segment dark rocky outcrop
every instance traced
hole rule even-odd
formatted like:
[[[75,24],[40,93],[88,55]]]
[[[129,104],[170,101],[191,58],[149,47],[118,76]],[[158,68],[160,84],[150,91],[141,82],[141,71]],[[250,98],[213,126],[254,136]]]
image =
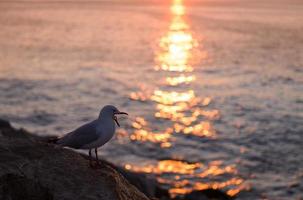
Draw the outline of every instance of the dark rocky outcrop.
[[[0,128],[11,128],[11,126],[9,122],[2,119],[0,119]]]
[[[174,200],[211,200],[232,200],[232,198],[228,196],[228,195],[223,192],[219,190],[210,189],[207,189],[199,191],[194,191],[190,193],[183,196],[182,198],[178,197]]]
[[[148,200],[149,198],[132,185],[118,172],[109,165],[104,162],[99,169],[92,169],[88,167],[88,162],[79,154],[70,150],[64,149],[39,141],[39,138],[31,135],[24,130],[16,130],[12,128],[8,122],[1,120],[0,123],[0,199],[6,200],[29,199],[33,200],[38,199],[54,200],[58,199],[79,199],[126,200]]]
[[[101,162],[103,162],[109,165],[115,169],[120,173],[133,185],[148,197],[156,197],[162,200],[171,200],[168,190],[161,188],[161,187],[154,176],[150,176],[147,174],[135,172],[128,171],[121,167],[113,165],[113,164],[104,160]]]
[[[0,185],[2,188],[2,198],[0,199],[15,200],[46,200],[50,200],[54,199],[52,194],[51,193],[48,188],[43,187],[40,183],[34,180],[26,178],[26,177],[22,175],[12,174],[6,174],[0,177]]]

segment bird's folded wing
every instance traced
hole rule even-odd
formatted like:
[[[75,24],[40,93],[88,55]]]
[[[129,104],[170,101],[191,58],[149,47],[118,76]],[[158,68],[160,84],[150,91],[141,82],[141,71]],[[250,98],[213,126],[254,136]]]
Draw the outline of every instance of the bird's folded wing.
[[[88,123],[69,133],[65,136],[59,140],[58,139],[57,144],[74,148],[80,148],[85,145],[93,142],[98,139],[98,135],[96,134],[96,130],[97,122],[95,119],[95,121]]]

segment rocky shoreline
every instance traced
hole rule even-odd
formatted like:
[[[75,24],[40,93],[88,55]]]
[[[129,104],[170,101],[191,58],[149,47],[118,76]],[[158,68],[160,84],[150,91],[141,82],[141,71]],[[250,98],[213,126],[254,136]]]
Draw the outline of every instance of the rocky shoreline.
[[[39,137],[32,134],[23,129],[18,130],[12,127],[9,122],[0,119],[0,199],[7,200],[15,200],[19,199],[28,200],[44,199],[48,200],[71,199],[75,199],[130,200],[153,200],[157,199],[166,200],[170,199],[168,191],[164,189],[153,179],[144,174],[127,171],[106,161],[102,161],[102,166],[98,169],[92,169],[88,167],[87,157],[76,152],[47,143],[44,138]],[[183,197],[179,197],[174,200],[185,200],[232,199],[221,191],[208,189],[203,191],[195,191]]]

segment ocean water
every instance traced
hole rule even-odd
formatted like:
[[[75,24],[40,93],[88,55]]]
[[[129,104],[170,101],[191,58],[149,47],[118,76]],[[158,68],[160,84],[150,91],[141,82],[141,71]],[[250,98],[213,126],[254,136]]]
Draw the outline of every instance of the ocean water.
[[[169,189],[171,196],[181,195],[196,190],[211,188],[220,189],[232,196],[237,195],[239,199],[302,199],[303,183],[303,42],[302,4],[272,4],[235,3],[231,4],[194,2],[193,6],[180,0],[175,0],[168,3],[92,2],[88,3],[74,2],[51,3],[47,2],[0,2],[0,117],[10,120],[15,126],[25,128],[39,135],[62,135],[97,117],[103,105],[112,104],[129,113],[129,117],[119,119],[121,127],[113,140],[99,150],[101,157],[129,170],[147,173],[156,178],[163,187]]]

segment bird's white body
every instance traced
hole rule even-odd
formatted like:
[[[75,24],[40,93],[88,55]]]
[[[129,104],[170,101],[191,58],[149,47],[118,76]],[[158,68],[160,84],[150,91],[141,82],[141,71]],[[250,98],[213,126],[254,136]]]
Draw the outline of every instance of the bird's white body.
[[[98,139],[81,147],[81,149],[90,149],[97,148],[102,146],[110,140],[113,136],[115,132],[115,124],[112,118],[108,119],[102,119],[102,118],[97,120],[96,133],[98,135]]]
[[[120,112],[115,106],[108,105],[103,108],[100,112],[98,119],[88,123],[81,126],[75,130],[67,134],[63,137],[57,141],[57,144],[77,149],[95,149],[102,146],[110,140],[113,136],[115,132],[115,120],[118,126],[119,124],[114,114],[126,114],[128,113]]]
[[[63,137],[57,140],[56,142],[58,145],[65,146],[77,149],[89,149],[90,164],[92,167],[91,149],[95,149],[97,164],[99,163],[98,158],[97,152],[97,148],[102,146],[108,142],[113,136],[115,132],[115,121],[119,127],[120,126],[117,119],[115,115],[120,114],[128,114],[124,112],[121,112],[115,107],[111,105],[107,105],[102,108],[99,115],[98,119],[88,123],[81,126],[75,130],[67,134]]]

